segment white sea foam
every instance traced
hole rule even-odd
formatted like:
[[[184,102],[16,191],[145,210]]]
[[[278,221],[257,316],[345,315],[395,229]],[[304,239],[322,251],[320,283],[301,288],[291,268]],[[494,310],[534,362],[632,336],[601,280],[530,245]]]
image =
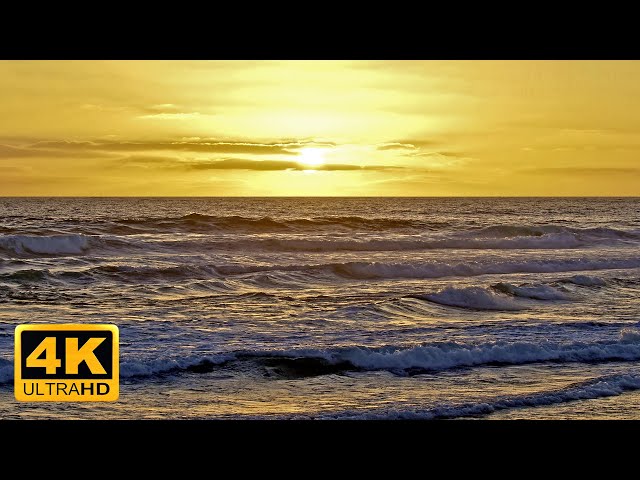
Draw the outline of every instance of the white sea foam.
[[[90,241],[90,237],[84,235],[76,234],[74,235],[29,236],[27,235],[10,235],[0,236],[0,248],[18,254],[45,254],[49,255],[64,254],[80,254],[89,248]]]
[[[563,282],[572,283],[577,285],[586,286],[603,286],[607,283],[602,279],[598,277],[593,276],[581,275],[576,275],[562,280]]]
[[[199,367],[218,366],[230,361],[252,362],[265,357],[295,359],[304,358],[313,359],[335,365],[340,364],[349,369],[402,371],[411,369],[435,371],[495,364],[510,365],[552,361],[572,363],[577,362],[630,361],[640,360],[640,332],[636,329],[622,329],[618,341],[584,342],[563,343],[546,341],[536,342],[509,342],[501,341],[472,344],[456,342],[437,342],[415,346],[391,346],[378,348],[356,347],[347,347],[327,349],[301,349],[250,351],[239,351],[206,355],[191,355],[183,357],[139,358],[125,358],[121,360],[120,373],[121,378],[145,377],[166,373],[195,369]],[[0,363],[0,384],[13,381],[13,363],[3,359]]]
[[[493,286],[495,289],[514,296],[539,300],[568,300],[572,298],[569,294],[547,284],[523,285],[518,286],[507,283],[499,283]]]
[[[196,356],[191,356],[179,358],[167,358],[128,360],[121,362],[120,367],[120,376],[124,378],[133,377],[141,377],[170,372],[184,370],[204,364],[218,365],[236,357],[232,354],[216,354],[218,355]]]
[[[519,303],[515,300],[504,295],[497,294],[489,290],[479,287],[467,287],[463,288],[447,287],[437,293],[422,295],[416,295],[416,297],[440,304],[470,309],[487,310],[520,310],[528,307]]]
[[[333,364],[347,364],[359,369],[400,371],[410,369],[434,371],[494,364],[513,365],[548,361],[561,362],[632,361],[640,359],[640,332],[633,330],[622,330],[619,341],[562,343],[546,342],[491,342],[476,344],[469,344],[454,342],[428,344],[410,347],[388,347],[378,348],[352,347],[329,349],[302,349],[234,352],[212,355],[139,359],[122,359],[119,373],[122,378],[145,377],[174,371],[178,372],[204,365],[220,365],[230,360],[247,361],[262,357],[303,358],[314,358]],[[0,369],[0,383],[10,382],[13,378],[13,364],[1,364]]]
[[[640,336],[632,339],[628,334],[616,342],[594,342],[558,343],[543,341],[538,343],[524,342],[492,342],[474,345],[470,344],[452,343],[433,344],[399,349],[392,348],[377,350],[358,348],[351,348],[339,353],[334,353],[328,357],[335,361],[348,361],[358,367],[369,369],[404,369],[413,368],[429,370],[436,370],[483,365],[495,363],[504,364],[520,364],[545,361],[568,362],[623,360],[627,361],[640,359]]]
[[[640,330],[632,328],[624,328],[621,332],[620,336],[622,342],[629,343],[640,343]]]

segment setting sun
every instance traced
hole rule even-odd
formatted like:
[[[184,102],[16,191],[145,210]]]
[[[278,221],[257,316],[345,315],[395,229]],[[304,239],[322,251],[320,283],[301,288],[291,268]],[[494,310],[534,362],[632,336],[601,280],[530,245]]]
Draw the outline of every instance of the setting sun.
[[[301,158],[300,161],[303,165],[312,167],[316,167],[324,164],[324,158],[322,149],[312,148],[306,148],[301,150],[300,155]]]

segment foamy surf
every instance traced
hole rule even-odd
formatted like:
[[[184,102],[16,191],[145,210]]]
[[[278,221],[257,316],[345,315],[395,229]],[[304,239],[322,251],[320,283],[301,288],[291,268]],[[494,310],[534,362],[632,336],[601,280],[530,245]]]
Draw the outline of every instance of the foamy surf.
[[[567,292],[547,284],[525,284],[518,286],[508,283],[501,282],[492,286],[493,288],[499,291],[518,297],[528,298],[538,300],[570,300],[574,297]]]
[[[607,282],[601,278],[592,276],[582,275],[574,275],[574,276],[567,278],[561,280],[561,281],[583,286],[603,286],[607,284]]]
[[[244,350],[181,357],[149,358],[145,359],[123,358],[121,364],[121,374],[123,378],[146,377],[168,373],[193,372],[207,373],[216,368],[232,366],[236,364],[251,364],[258,369],[265,365],[264,359],[271,359],[267,364],[278,367],[280,363],[289,370],[295,368],[304,375],[305,370],[311,375],[353,370],[358,371],[369,371],[384,370],[395,373],[439,371],[493,365],[517,365],[546,362],[567,363],[620,361],[629,362],[640,360],[640,333],[637,329],[625,328],[620,331],[618,340],[595,342],[510,342],[500,341],[471,344],[459,342],[436,342],[414,346],[356,347],[344,347],[328,349]]]
[[[225,354],[219,354],[217,355],[209,355],[201,357],[197,356],[192,356],[181,358],[163,358],[147,360],[126,360],[121,363],[120,368],[120,374],[122,378],[145,377],[166,373],[194,370],[197,371],[199,366],[210,366],[223,364],[233,358],[233,355]]]
[[[90,242],[89,236],[81,235],[63,235],[41,236],[13,235],[4,235],[0,237],[0,249],[20,255],[27,254],[44,254],[49,255],[72,254],[80,254],[89,248]]]
[[[413,296],[416,298],[427,300],[436,303],[444,305],[468,309],[487,310],[521,310],[528,307],[510,298],[480,287],[467,287],[463,288],[447,287],[437,293]]]

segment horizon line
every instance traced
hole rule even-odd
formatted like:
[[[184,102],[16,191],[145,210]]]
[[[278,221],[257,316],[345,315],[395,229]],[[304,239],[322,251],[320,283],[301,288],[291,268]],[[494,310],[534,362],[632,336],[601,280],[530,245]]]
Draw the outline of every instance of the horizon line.
[[[631,199],[636,198],[640,198],[640,195],[445,195],[419,196],[365,195],[361,196],[347,195],[302,196],[272,195],[260,195],[256,196],[248,195],[231,195],[219,196],[213,195],[209,196],[203,195],[109,195],[0,195],[1,199],[26,198],[41,198],[45,199],[60,198],[156,198],[161,199],[168,198],[248,198],[281,199],[285,198],[298,199],[359,198],[369,198],[373,199],[380,198],[417,199],[428,198],[432,199],[439,198],[627,198]]]

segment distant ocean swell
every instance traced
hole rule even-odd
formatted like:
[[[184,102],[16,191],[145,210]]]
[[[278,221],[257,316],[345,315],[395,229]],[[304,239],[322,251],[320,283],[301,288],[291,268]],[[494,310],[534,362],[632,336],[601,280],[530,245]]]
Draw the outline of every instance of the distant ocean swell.
[[[152,266],[113,264],[104,264],[87,268],[71,269],[50,269],[24,268],[0,274],[0,280],[7,282],[26,283],[52,280],[66,282],[89,281],[107,278],[128,281],[140,280],[165,282],[171,280],[226,279],[245,279],[254,274],[273,273],[297,273],[308,276],[309,281],[319,280],[324,276],[328,279],[342,278],[346,280],[431,279],[450,277],[470,277],[491,274],[534,273],[557,273],[577,271],[591,271],[640,268],[640,257],[624,258],[593,258],[525,260],[511,260],[481,259],[477,261],[451,263],[440,261],[433,261],[417,263],[351,262],[319,264],[274,264],[242,265],[188,264]],[[570,299],[570,296],[554,287],[542,285],[525,287],[502,283],[493,288],[508,295],[545,300],[555,300]],[[603,286],[605,281],[595,276],[576,275],[562,281],[584,286]],[[441,297],[455,295],[454,291],[442,292]],[[473,291],[465,291],[456,294],[471,296]],[[435,297],[426,299],[437,301]]]
[[[321,271],[349,279],[394,279],[398,278],[419,279],[438,278],[452,276],[459,276],[464,277],[488,274],[568,272],[574,271],[636,268],[640,267],[640,257],[633,258],[575,259],[564,259],[484,261],[452,263],[436,261],[412,264],[406,263],[352,262],[311,265],[237,265],[219,266],[215,268],[221,275],[237,275],[260,272],[288,271],[315,272]]]
[[[341,228],[345,230],[371,230],[375,231],[401,229],[439,230],[450,226],[449,222],[435,221],[423,221],[407,219],[389,218],[368,218],[353,216],[298,218],[276,220],[269,217],[252,218],[233,215],[229,216],[217,216],[195,213],[182,216],[158,218],[154,217],[111,219],[95,219],[89,224],[82,222],[77,222],[73,219],[57,219],[58,223],[63,223],[69,228],[98,230],[104,233],[125,234],[148,233],[152,232],[161,233],[182,232],[186,233],[215,232],[270,232],[293,231],[314,231],[325,228]],[[13,228],[5,226],[0,231],[7,233],[13,232]]]
[[[220,249],[294,251],[376,251],[450,249],[566,249],[602,245],[622,245],[640,242],[640,232],[605,228],[574,228],[553,225],[543,226],[515,226],[503,225],[472,229],[443,228],[443,225],[426,224],[416,227],[417,221],[385,219],[366,219],[358,217],[348,217],[339,219],[300,219],[281,221],[269,219],[247,219],[240,217],[212,217],[194,214],[184,221],[194,222],[193,218],[216,218],[215,222],[187,237],[182,236],[179,240],[166,240],[168,233],[184,233],[162,227],[166,221],[154,220],[153,227],[148,225],[151,220],[129,221],[133,224],[140,222],[150,228],[142,232],[135,232],[143,236],[101,229],[99,224],[90,228],[90,233],[38,235],[21,232],[0,235],[0,249],[9,254],[22,255],[78,255],[93,251],[113,251],[119,249],[148,249],[203,250]],[[398,224],[415,231],[399,233],[382,238],[365,237],[361,239],[346,238],[349,232],[376,232],[398,227]],[[232,242],[220,235],[237,233],[236,225],[250,225],[257,226],[253,233],[275,233],[270,239],[251,236],[236,239]],[[333,234],[314,237],[308,234],[318,231],[318,225],[341,226],[347,230],[334,230]],[[292,226],[312,224],[306,235],[285,231],[294,230]]]
[[[396,279],[432,279],[448,277],[470,277],[491,274],[532,273],[557,273],[577,271],[594,271],[614,269],[632,269],[640,267],[640,257],[625,258],[594,258],[527,260],[505,260],[485,259],[473,262],[453,263],[434,261],[413,264],[403,263],[357,262],[291,265],[284,264],[248,265],[183,264],[177,265],[150,266],[110,264],[78,269],[51,269],[25,268],[0,274],[0,280],[7,282],[26,283],[52,280],[68,282],[97,280],[102,278],[119,279],[123,281],[153,281],[213,279],[237,278],[244,279],[249,275],[267,273],[297,273],[308,276],[309,281],[319,280],[324,276],[328,279],[336,278],[360,280],[365,279],[377,280]],[[503,283],[495,286],[496,290],[509,295],[545,300],[571,299],[568,295],[551,286],[524,287]],[[604,286],[604,280],[592,276],[578,275],[564,281],[583,286]],[[466,295],[472,295],[473,291],[467,291]],[[451,290],[447,295],[455,295]]]

